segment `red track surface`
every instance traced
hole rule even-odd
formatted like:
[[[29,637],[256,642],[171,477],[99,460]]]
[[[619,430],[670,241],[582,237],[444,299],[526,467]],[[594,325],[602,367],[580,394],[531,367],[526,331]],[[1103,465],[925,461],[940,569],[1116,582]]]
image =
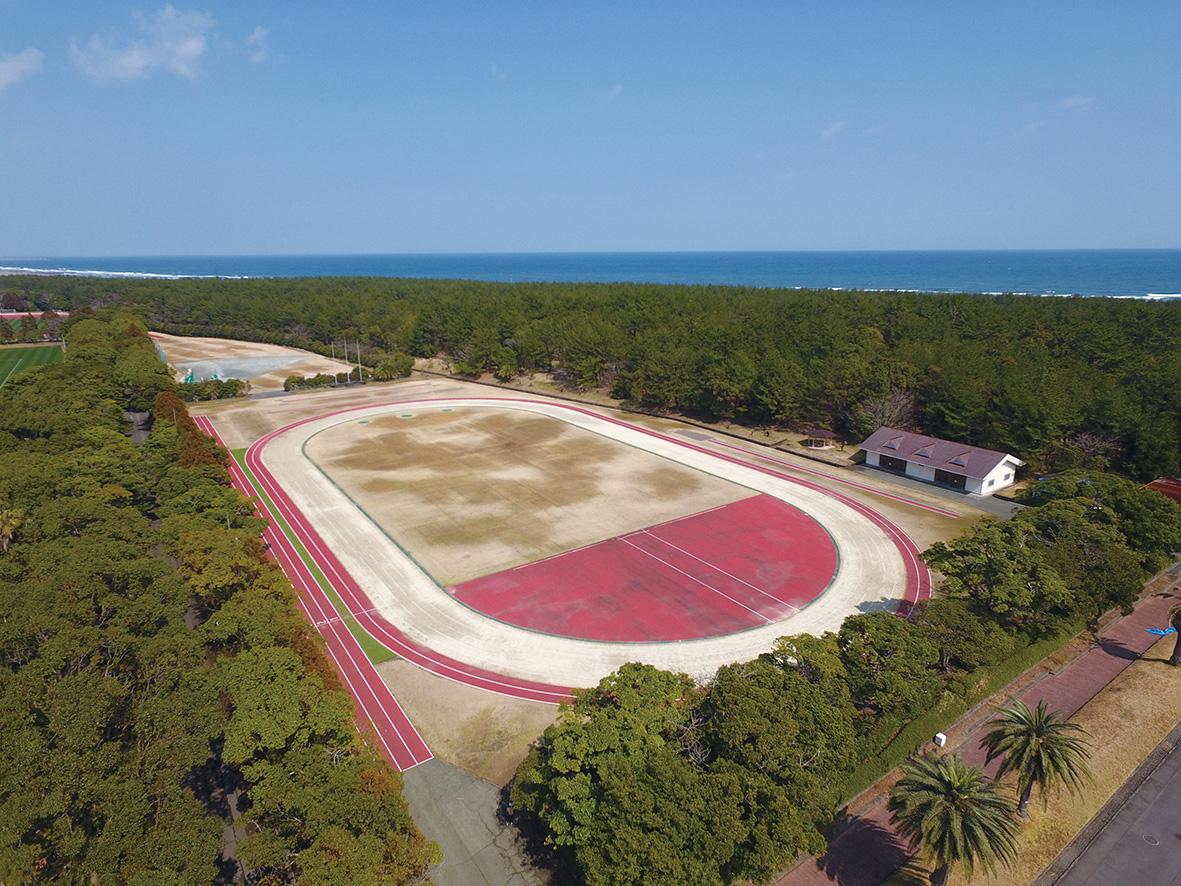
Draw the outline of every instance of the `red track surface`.
[[[380,749],[396,768],[403,771],[432,758],[431,752],[354,637],[338,616],[331,603],[290,541],[273,523],[268,521],[263,537],[274,557],[297,589],[300,608],[326,641],[326,651],[354,699],[355,715],[358,722],[371,724]],[[234,484],[253,498],[254,491],[236,463],[231,459],[229,466]],[[201,417],[195,420],[200,428],[216,438],[216,432],[207,418]]]
[[[831,538],[815,520],[785,502],[767,495],[756,496],[460,584],[450,590],[463,603],[506,623],[557,635],[606,641],[672,641],[722,635],[774,622],[798,611],[821,594],[836,573],[838,558]]]
[[[247,453],[247,463],[281,513],[356,619],[375,638],[407,660],[448,679],[511,696],[554,703],[570,698],[570,689],[495,674],[440,655],[411,641],[375,611],[372,604],[261,462],[260,452],[274,437],[295,427],[334,415],[371,408],[376,404],[365,404],[296,421],[269,433],[251,445]],[[795,477],[607,416],[581,407],[527,398],[436,398],[428,402],[445,402],[453,400],[483,400],[491,402],[528,402],[561,407],[619,425],[650,436],[819,491],[840,501],[867,517],[886,532],[902,554],[908,578],[906,596],[898,612],[905,616],[914,604],[929,597],[931,586],[930,574],[918,556],[918,550],[906,534],[871,508],[849,497],[803,479]],[[299,574],[301,560],[293,556],[288,575]],[[415,400],[387,400],[387,405],[409,405]],[[251,495],[253,490],[239,474],[235,479]],[[281,533],[273,533],[274,543],[281,545],[286,541]],[[207,419],[200,419],[203,427],[213,430]]]

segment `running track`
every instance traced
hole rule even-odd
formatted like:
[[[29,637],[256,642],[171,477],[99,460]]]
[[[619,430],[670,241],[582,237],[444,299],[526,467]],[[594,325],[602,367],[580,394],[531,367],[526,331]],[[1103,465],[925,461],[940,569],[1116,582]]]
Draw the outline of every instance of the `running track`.
[[[271,502],[263,504],[273,517],[282,516],[361,627],[401,657],[429,671],[461,683],[518,698],[557,704],[572,697],[570,689],[497,674],[442,656],[410,640],[382,616],[262,462],[260,453],[272,439],[298,426],[340,414],[372,408],[376,405],[409,405],[464,400],[534,403],[567,409],[821,492],[838,500],[867,517],[887,534],[901,553],[908,577],[907,595],[898,612],[903,615],[930,595],[931,579],[915,545],[902,530],[868,506],[824,486],[617,419],[573,405],[529,398],[466,397],[462,398],[435,398],[428,401],[392,400],[384,404],[359,405],[292,422],[261,437],[246,451],[246,464]],[[343,644],[351,642],[352,664],[375,671],[348,630],[328,615],[332,605],[284,533],[271,527],[269,540],[285,557],[285,570],[299,589],[318,603],[303,608],[328,640],[328,633]],[[396,717],[389,712],[401,709],[386,688],[384,703],[378,706],[377,719]],[[249,496],[256,491],[235,464],[231,467],[236,484]],[[196,421],[208,434],[217,435],[208,419],[200,416]],[[403,728],[414,729],[406,718]],[[373,713],[364,712],[376,724]]]
[[[721,441],[711,441],[721,447],[786,466],[793,471],[819,477],[905,504],[952,518],[960,518],[960,513],[920,502],[916,500],[853,481],[838,477],[826,472],[805,468],[787,460],[764,453],[760,453]]]
[[[872,508],[849,496],[807,479],[792,475],[653,430],[567,403],[521,397],[439,397],[426,400],[398,400],[354,406],[298,420],[268,433],[251,445],[247,451],[247,465],[273,498],[278,492],[283,513],[297,515],[297,520],[287,519],[298,534],[302,531],[293,524],[298,523],[314,535],[314,531],[261,461],[261,452],[272,439],[294,428],[330,417],[384,405],[405,407],[458,401],[495,403],[525,403],[565,409],[625,428],[724,461],[814,490],[837,500],[866,517],[883,531],[900,552],[907,574],[907,592],[897,612],[906,617],[916,604],[929,598],[932,586],[930,572],[922,561],[917,547],[903,530]],[[372,609],[372,604],[336,560],[335,571],[355,589],[357,608],[345,598],[354,616]],[[315,536],[321,549],[335,562],[332,552]],[[906,503],[926,507],[920,503],[902,499]],[[318,554],[305,543],[314,558]]]

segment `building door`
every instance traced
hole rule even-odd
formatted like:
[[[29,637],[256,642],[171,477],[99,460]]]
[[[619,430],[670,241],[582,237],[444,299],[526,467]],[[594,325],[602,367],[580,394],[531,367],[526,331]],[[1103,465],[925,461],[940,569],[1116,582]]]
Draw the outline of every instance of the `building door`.
[[[945,484],[961,490],[965,489],[967,476],[946,471],[939,469],[935,469],[935,481],[939,483]]]
[[[886,470],[893,471],[900,473],[905,473],[907,461],[896,457],[882,454],[879,457],[879,463],[880,467]]]

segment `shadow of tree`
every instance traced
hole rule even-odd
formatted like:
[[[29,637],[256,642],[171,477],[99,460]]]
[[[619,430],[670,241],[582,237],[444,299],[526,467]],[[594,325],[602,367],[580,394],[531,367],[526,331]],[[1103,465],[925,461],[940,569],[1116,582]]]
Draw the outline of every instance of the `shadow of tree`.
[[[827,853],[817,859],[817,865],[829,878],[842,886],[876,886],[909,862],[910,851],[906,843],[890,830],[871,820],[842,814],[833,825],[841,834]]]
[[[1098,644],[1107,655],[1124,660],[1133,661],[1140,658],[1140,653],[1128,647],[1120,641],[1105,638],[1101,638]]]

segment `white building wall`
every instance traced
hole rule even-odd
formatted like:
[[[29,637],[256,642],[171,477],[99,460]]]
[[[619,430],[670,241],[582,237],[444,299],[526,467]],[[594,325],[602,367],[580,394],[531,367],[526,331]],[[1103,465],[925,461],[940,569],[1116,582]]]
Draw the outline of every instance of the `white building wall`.
[[[981,481],[981,494],[990,495],[1012,485],[1015,481],[1018,464],[1013,459],[1005,459]]]
[[[875,467],[880,467],[879,454],[875,452],[866,451],[866,464]]]
[[[909,462],[907,462],[906,474],[915,478],[931,482],[935,481],[935,469],[928,465]]]

